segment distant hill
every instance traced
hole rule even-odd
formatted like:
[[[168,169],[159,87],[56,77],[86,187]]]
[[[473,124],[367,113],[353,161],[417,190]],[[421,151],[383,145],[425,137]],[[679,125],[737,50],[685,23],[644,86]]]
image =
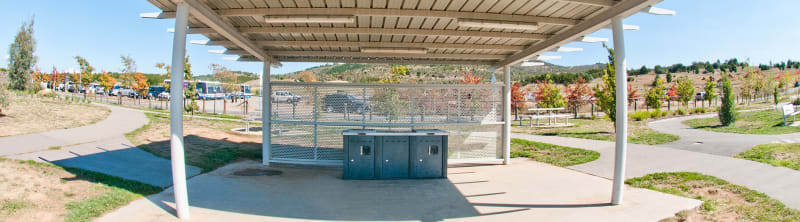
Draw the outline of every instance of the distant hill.
[[[312,72],[319,80],[323,81],[342,80],[352,82],[374,82],[391,76],[391,70],[392,64],[331,64],[312,67],[305,70],[287,74],[282,76],[274,76],[271,78],[286,79],[298,79],[301,72]],[[486,66],[459,65],[406,65],[408,68],[408,74],[419,82],[434,83],[451,83],[458,82],[461,78],[462,73],[472,72],[474,74],[482,76],[485,81],[491,80],[491,74]],[[601,63],[591,65],[573,66],[561,66],[549,63],[545,63],[545,65],[534,67],[513,67],[514,79],[518,80],[533,76],[551,73],[551,74],[567,72],[571,73],[584,72],[594,69],[601,69],[605,68],[605,64]]]

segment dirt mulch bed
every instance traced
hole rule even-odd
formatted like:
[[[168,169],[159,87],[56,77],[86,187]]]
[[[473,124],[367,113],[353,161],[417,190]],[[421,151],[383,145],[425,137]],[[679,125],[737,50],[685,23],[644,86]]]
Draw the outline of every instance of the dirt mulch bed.
[[[63,221],[68,211],[65,206],[69,202],[78,201],[102,194],[109,191],[104,187],[84,180],[76,179],[75,175],[60,168],[43,164],[23,162],[12,160],[0,159],[0,208],[0,221]]]
[[[105,119],[109,116],[111,112],[109,108],[82,103],[72,103],[62,100],[27,98],[18,97],[14,99],[8,108],[3,110],[3,115],[0,115],[0,137],[21,135],[82,126],[92,124]]]

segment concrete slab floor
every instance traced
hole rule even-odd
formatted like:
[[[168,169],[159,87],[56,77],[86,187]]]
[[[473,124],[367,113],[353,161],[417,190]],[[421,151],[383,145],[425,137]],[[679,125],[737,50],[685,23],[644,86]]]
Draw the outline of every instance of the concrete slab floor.
[[[679,211],[699,206],[700,201],[627,186],[623,205],[610,206],[611,180],[525,159],[515,159],[511,165],[463,165],[449,168],[449,179],[413,180],[374,180],[368,181],[342,180],[340,169],[312,169],[296,167],[265,167],[253,161],[235,163],[206,174],[196,176],[188,181],[191,221],[298,221],[319,220],[342,221],[582,221],[655,221],[672,216]],[[137,200],[130,204],[102,217],[98,221],[179,221],[174,215],[173,192],[170,188],[161,193]],[[270,176],[238,176],[233,174],[248,169],[264,169],[279,170],[283,174]]]

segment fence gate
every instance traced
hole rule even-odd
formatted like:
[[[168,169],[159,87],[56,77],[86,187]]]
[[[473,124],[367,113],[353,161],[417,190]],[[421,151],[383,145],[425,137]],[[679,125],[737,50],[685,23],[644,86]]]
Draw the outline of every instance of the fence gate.
[[[503,85],[497,84],[456,85],[434,84],[354,84],[271,82],[271,89],[274,96],[272,104],[271,161],[278,162],[340,165],[343,160],[341,131],[348,129],[441,129],[449,132],[449,159],[453,162],[481,161],[502,159],[502,99]]]

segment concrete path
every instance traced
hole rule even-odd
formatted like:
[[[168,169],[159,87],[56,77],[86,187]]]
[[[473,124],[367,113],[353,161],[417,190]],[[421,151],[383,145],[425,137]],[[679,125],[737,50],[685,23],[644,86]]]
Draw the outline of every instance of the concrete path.
[[[692,119],[703,118],[716,117],[716,114],[707,114],[701,115],[665,119],[651,122],[646,125],[657,131],[674,135],[678,135],[680,139],[670,143],[661,145],[673,148],[724,156],[732,156],[750,149],[756,145],[770,143],[800,143],[800,133],[777,135],[761,135],[743,134],[723,133],[691,128],[689,126],[682,124],[683,121]]]
[[[112,112],[108,118],[95,124],[74,128],[20,136],[0,138],[0,156],[16,159],[49,162],[61,166],[79,168],[137,181],[161,187],[166,187],[172,185],[171,161],[155,156],[134,146],[124,135],[146,124],[149,120],[140,110],[121,108],[116,106],[100,105],[110,108]],[[187,165],[187,177],[191,177],[201,173],[202,169]],[[50,147],[60,147],[57,149],[47,149]]]
[[[800,183],[800,171],[790,169],[782,167],[776,167],[758,162],[717,155],[695,152],[663,146],[655,146],[628,144],[628,151],[626,175],[627,179],[641,176],[652,173],[663,172],[696,172],[717,177],[735,184],[741,185],[766,194],[781,201],[788,206],[800,210]],[[515,133],[511,137],[522,139],[598,151],[601,155],[598,160],[568,168],[607,178],[613,178],[614,158],[614,143],[612,142],[550,136],[543,136]]]
[[[700,201],[639,188],[625,187],[627,196],[621,205],[610,206],[611,181],[606,179],[526,159],[515,159],[513,165],[466,165],[448,168],[448,179],[402,180],[341,180],[341,169],[326,169],[292,166],[264,166],[254,161],[234,163],[188,180],[191,221],[616,221],[655,221],[672,216],[679,211],[699,206]],[[173,191],[169,190],[137,200],[128,205],[101,217],[97,221],[180,221],[174,215]],[[257,172],[261,170],[279,170],[282,174],[270,176],[245,176],[241,172]]]
[[[111,109],[111,113],[108,118],[94,124],[73,128],[56,130],[38,133],[7,137],[0,137],[0,156],[4,156],[39,151],[50,147],[71,145],[92,142],[119,136],[132,131],[140,127],[150,121],[141,112],[134,110],[121,108],[114,106],[99,104],[93,104]]]

